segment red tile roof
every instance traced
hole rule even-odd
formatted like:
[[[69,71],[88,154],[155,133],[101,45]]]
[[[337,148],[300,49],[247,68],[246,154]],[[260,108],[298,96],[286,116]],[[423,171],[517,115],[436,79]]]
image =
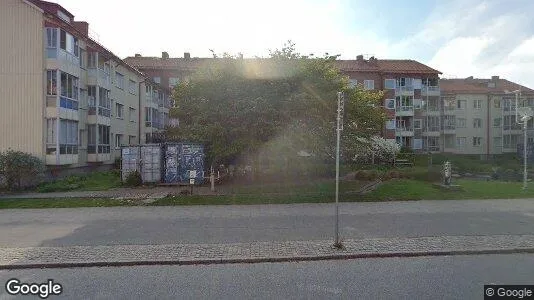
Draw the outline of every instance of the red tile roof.
[[[481,94],[492,93],[501,94],[507,91],[521,90],[521,92],[529,94],[534,93],[534,90],[505,79],[497,78],[494,79],[495,87],[488,86],[491,81],[492,83],[492,79],[478,79],[470,77],[471,78],[459,79],[440,79],[440,88],[443,94],[452,93],[483,93]]]
[[[412,60],[399,60],[378,59],[374,60],[336,60],[335,63],[341,71],[364,72],[373,72],[416,74],[441,74],[441,72],[416,61]],[[129,64],[142,69],[171,69],[194,70],[202,64],[212,60],[212,58],[192,58],[188,59],[182,58],[172,58],[164,59],[157,57],[128,57],[123,59]],[[264,59],[245,59],[245,61],[253,61],[256,63]]]

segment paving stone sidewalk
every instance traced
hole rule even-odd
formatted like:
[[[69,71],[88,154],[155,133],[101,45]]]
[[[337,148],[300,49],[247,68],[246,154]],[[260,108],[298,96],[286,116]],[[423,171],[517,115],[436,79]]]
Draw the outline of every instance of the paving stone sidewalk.
[[[0,248],[0,269],[51,267],[102,266],[162,264],[198,264],[248,262],[286,261],[374,257],[469,254],[492,253],[512,253],[525,252],[534,253],[534,235],[496,235],[492,236],[452,236],[405,238],[380,238],[342,241],[346,249],[333,249],[331,240],[239,243],[219,244],[193,244],[147,245],[89,246],[8,248]]]

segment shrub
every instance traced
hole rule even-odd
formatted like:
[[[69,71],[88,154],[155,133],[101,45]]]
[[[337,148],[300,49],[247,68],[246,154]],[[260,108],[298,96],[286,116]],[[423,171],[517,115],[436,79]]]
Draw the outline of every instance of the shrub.
[[[44,164],[40,159],[30,154],[18,151],[9,150],[5,152],[0,152],[0,178],[2,178],[6,187],[10,190],[16,190],[27,187],[36,185],[41,177],[45,169]]]
[[[354,179],[358,180],[367,181],[372,181],[377,180],[380,176],[380,172],[379,172],[376,170],[360,170],[355,172]]]
[[[438,182],[442,181],[443,177],[442,178],[442,173],[436,170],[426,170],[422,169],[416,170],[418,169],[410,171],[409,171],[405,174],[408,178],[420,181],[434,182]]]
[[[128,174],[124,183],[126,186],[133,187],[140,186],[142,185],[142,181],[141,174],[137,171],[133,171]]]

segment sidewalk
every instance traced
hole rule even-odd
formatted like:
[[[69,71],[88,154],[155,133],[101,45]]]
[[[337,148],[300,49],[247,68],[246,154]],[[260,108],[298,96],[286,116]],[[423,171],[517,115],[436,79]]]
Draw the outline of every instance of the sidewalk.
[[[180,191],[191,189],[187,186],[156,186],[158,187],[144,188],[118,188],[105,191],[78,191],[62,192],[40,193],[10,194],[4,195],[0,195],[0,199],[35,199],[58,198],[115,198],[138,199],[161,198],[167,196],[180,194]],[[218,193],[211,192],[209,186],[195,186],[193,189],[193,193],[199,195],[214,195]]]
[[[15,248],[0,248],[0,269],[47,268],[103,266],[152,265],[174,264],[176,265],[197,264],[244,263],[338,259],[381,257],[483,254],[512,253],[534,253],[534,235],[493,235],[491,236],[451,236],[408,238],[383,238],[348,240],[343,242],[345,249],[341,250],[333,248],[331,240],[267,242],[212,244],[135,245],[101,246],[37,247]]]

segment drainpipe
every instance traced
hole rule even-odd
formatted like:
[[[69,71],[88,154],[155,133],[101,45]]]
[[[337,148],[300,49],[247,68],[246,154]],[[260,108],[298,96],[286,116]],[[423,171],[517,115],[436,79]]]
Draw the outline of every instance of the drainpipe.
[[[491,98],[489,92],[487,95],[487,106],[488,104],[487,113],[487,141],[486,160],[490,159],[489,158],[490,152],[490,124],[492,123],[491,116]]]

